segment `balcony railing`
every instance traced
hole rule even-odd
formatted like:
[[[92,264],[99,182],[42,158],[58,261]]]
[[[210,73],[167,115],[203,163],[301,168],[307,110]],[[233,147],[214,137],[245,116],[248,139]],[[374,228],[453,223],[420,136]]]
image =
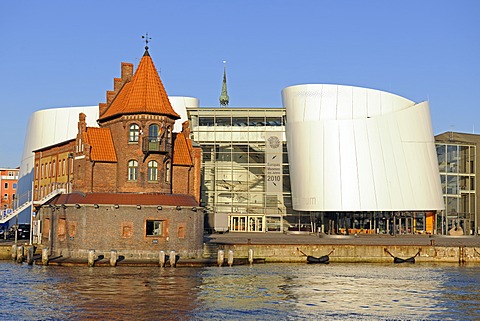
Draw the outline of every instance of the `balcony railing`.
[[[142,145],[142,149],[143,153],[166,153],[170,152],[171,148],[171,144],[166,141],[168,140],[162,137],[156,137],[148,136],[143,138]]]

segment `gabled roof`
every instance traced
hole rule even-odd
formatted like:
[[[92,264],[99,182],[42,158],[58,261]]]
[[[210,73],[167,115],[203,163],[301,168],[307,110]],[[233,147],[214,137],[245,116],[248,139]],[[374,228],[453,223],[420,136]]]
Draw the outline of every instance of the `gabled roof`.
[[[109,128],[105,128],[87,127],[87,131],[85,132],[84,137],[85,141],[91,146],[90,155],[91,161],[112,162],[117,162],[116,152],[114,148],[113,139]]]
[[[191,141],[190,145],[186,138],[183,132],[177,134],[174,142],[173,159],[173,165],[184,165],[193,166],[193,162],[191,156]]]
[[[153,62],[147,50],[146,50],[131,81],[125,84],[116,97],[102,115],[100,115],[99,121],[104,121],[119,116],[127,114],[149,114],[166,115],[178,120],[180,117],[173,109],[169,100],[168,96]]]
[[[62,194],[54,198],[49,204],[57,205],[66,204],[102,204],[137,205],[153,205],[160,206],[158,205],[171,206],[198,206],[198,204],[193,196],[189,195],[151,193],[153,194],[125,193],[89,193],[85,194],[79,193],[73,193],[69,194]]]

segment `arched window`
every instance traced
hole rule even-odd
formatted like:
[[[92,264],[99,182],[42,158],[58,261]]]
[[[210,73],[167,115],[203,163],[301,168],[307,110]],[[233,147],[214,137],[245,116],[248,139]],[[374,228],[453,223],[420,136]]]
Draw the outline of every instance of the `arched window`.
[[[153,124],[149,126],[149,138],[152,139],[157,139],[159,134],[159,126],[157,124]]]
[[[169,161],[168,160],[165,164],[165,182],[169,182],[170,181],[171,169],[171,162]]]
[[[130,124],[129,135],[129,142],[138,142],[139,140],[139,131],[140,133],[139,126],[136,124],[132,124],[131,126]]]
[[[158,171],[158,165],[157,161],[151,160],[153,161],[148,162],[148,180],[151,181],[157,181]]]
[[[128,163],[128,179],[129,181],[133,181],[137,180],[138,176],[138,162],[135,160],[130,160]]]

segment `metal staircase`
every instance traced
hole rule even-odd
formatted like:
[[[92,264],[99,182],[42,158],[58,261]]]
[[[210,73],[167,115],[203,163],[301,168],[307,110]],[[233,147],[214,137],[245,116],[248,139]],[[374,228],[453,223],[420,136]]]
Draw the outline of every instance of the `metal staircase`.
[[[18,206],[13,210],[11,211],[2,211],[0,214],[0,224],[8,222],[11,219],[15,217],[20,213],[32,205],[32,203],[35,205],[41,205],[45,203],[54,197],[60,194],[65,193],[65,189],[56,189],[41,199],[36,201],[32,202],[32,200],[29,200]]]

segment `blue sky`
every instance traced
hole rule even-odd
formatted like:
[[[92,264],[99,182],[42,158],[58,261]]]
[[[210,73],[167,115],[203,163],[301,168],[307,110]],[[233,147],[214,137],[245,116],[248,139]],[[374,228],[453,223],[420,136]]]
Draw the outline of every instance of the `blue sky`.
[[[444,1],[440,0],[364,1],[357,0],[273,1],[244,0],[240,1],[108,1],[31,1],[18,1],[1,1],[0,6],[0,59],[1,63],[0,92],[1,125],[0,132],[0,167],[15,167],[20,165],[28,118],[35,110],[58,107],[95,105],[105,101],[105,91],[113,88],[113,77],[120,77],[120,62],[125,61],[137,64],[143,53],[142,35],[148,32],[151,37],[150,52],[166,88],[168,94],[192,96],[200,99],[201,106],[218,106],[223,69],[223,60],[227,61],[228,85],[231,106],[281,107],[281,89],[291,85],[306,83],[333,83],[373,88],[394,93],[417,102],[429,100],[435,134],[451,130],[466,132],[480,131],[480,0]]]

